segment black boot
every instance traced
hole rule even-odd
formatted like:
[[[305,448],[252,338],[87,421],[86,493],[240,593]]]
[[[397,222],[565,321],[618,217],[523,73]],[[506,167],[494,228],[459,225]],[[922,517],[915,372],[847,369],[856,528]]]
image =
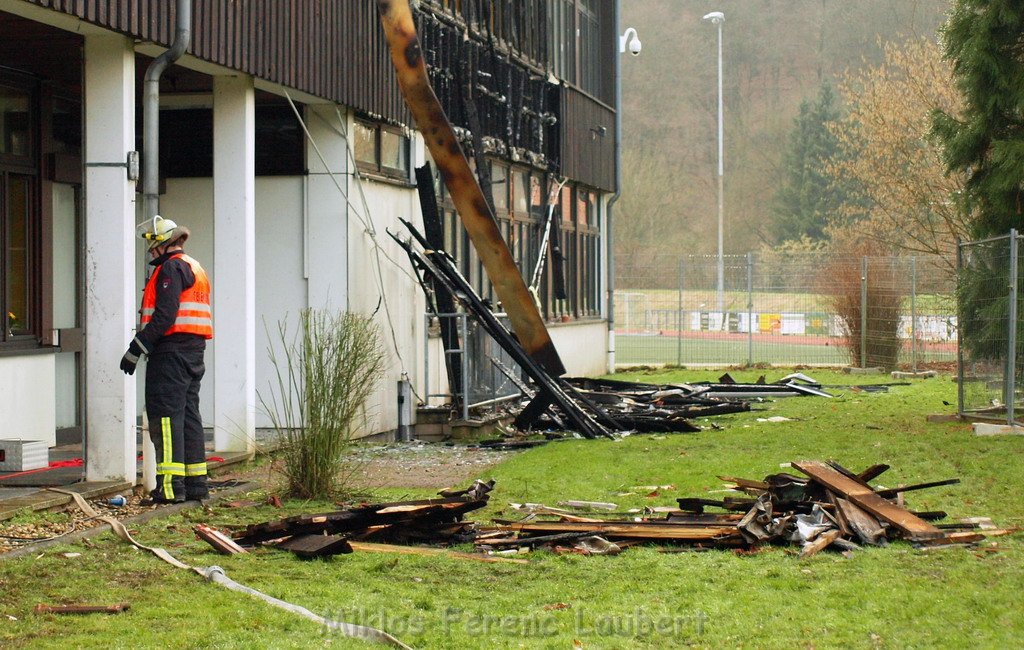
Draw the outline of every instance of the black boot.
[[[207,475],[200,476],[186,476],[184,482],[186,500],[193,501],[203,501],[209,499],[210,495],[207,482]]]
[[[140,501],[140,505],[168,504],[183,503],[186,499],[184,493],[176,490],[174,497],[170,499],[166,498],[162,489],[158,487],[150,492],[148,499],[143,499]]]

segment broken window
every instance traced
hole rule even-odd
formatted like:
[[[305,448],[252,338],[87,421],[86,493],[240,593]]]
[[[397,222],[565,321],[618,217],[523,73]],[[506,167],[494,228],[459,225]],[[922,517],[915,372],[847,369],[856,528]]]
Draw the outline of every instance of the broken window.
[[[357,120],[355,124],[354,137],[354,153],[357,165],[363,173],[409,182],[410,176],[410,139],[400,128],[378,123],[373,123]]]

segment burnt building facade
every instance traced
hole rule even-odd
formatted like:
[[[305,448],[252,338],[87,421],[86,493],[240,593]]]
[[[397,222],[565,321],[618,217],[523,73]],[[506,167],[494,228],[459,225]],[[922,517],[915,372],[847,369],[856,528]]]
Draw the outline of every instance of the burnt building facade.
[[[373,0],[192,0],[191,46],[160,80],[160,212],[191,227],[190,251],[207,265],[213,283],[215,332],[202,399],[204,424],[213,429],[216,449],[252,449],[256,428],[268,424],[257,398],[273,374],[266,351],[276,345],[273,324],[310,307],[360,311],[379,319],[390,357],[387,371],[366,410],[363,434],[385,434],[396,429],[396,380],[406,375],[415,386],[427,375],[444,384],[443,369],[428,367],[444,356],[424,321],[425,303],[400,251],[382,233],[399,227],[398,218],[420,219],[412,170],[429,158],[402,99]],[[144,0],[0,0],[0,302],[0,414],[9,424],[9,437],[84,445],[87,477],[99,479],[135,477],[135,426],[142,392],[138,378],[121,376],[116,363],[134,330],[144,274],[143,252],[133,237],[142,202],[129,159],[142,148],[142,79],[147,67],[174,39],[176,2]],[[415,4],[418,31],[434,87],[491,197],[500,226],[527,280],[537,262],[551,196],[560,254],[547,265],[537,289],[557,347],[572,373],[602,372],[606,358],[604,212],[615,185],[614,108],[615,4],[612,0],[425,0]],[[491,291],[449,200],[441,191],[448,247],[482,295]]]

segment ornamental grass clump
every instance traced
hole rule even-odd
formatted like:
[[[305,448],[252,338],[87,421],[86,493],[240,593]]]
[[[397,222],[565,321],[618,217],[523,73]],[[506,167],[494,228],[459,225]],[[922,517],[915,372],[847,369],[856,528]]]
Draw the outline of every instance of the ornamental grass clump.
[[[375,388],[384,364],[384,354],[378,329],[371,319],[359,314],[307,309],[300,313],[298,332],[290,333],[286,320],[278,323],[278,351],[271,345],[268,354],[276,376],[267,396],[260,392],[259,399],[277,435],[280,445],[279,468],[286,480],[288,495],[300,498],[334,498],[346,496],[354,469],[346,461],[346,452],[356,434],[365,423],[364,403]]]

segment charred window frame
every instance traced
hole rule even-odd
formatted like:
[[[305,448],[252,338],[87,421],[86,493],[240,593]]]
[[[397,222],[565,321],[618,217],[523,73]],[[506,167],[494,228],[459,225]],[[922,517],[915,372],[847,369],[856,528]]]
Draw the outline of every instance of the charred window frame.
[[[578,261],[577,265],[579,281],[578,286],[577,317],[582,318],[595,317],[600,315],[600,215],[596,191],[584,188],[576,188],[576,211],[578,247]]]
[[[559,238],[562,255],[562,265],[566,294],[566,299],[552,299],[551,314],[553,319],[567,321],[574,317],[576,310],[576,293],[575,288],[577,275],[575,271],[576,261],[576,236],[574,191],[572,187],[568,185],[562,188],[555,214],[558,223],[551,226],[559,228]]]
[[[558,262],[551,258],[545,268],[543,303],[548,320],[567,322],[574,319],[590,319],[600,317],[601,295],[601,246],[599,194],[595,190],[581,186],[566,185],[562,190],[555,208],[555,222],[551,227],[559,229],[557,234],[562,254],[561,262],[565,285],[566,299],[554,299],[554,279],[552,268]]]
[[[411,140],[402,129],[389,125],[356,119],[354,131],[354,154],[358,169],[365,174],[406,183],[410,183]]]
[[[582,90],[595,97],[600,96],[601,92],[602,66],[600,14],[597,0],[579,0],[578,29],[579,66],[577,79]]]
[[[41,342],[41,295],[42,283],[41,252],[41,219],[39,189],[39,98],[38,85],[35,80],[0,76],[0,308],[0,349],[35,347]]]

